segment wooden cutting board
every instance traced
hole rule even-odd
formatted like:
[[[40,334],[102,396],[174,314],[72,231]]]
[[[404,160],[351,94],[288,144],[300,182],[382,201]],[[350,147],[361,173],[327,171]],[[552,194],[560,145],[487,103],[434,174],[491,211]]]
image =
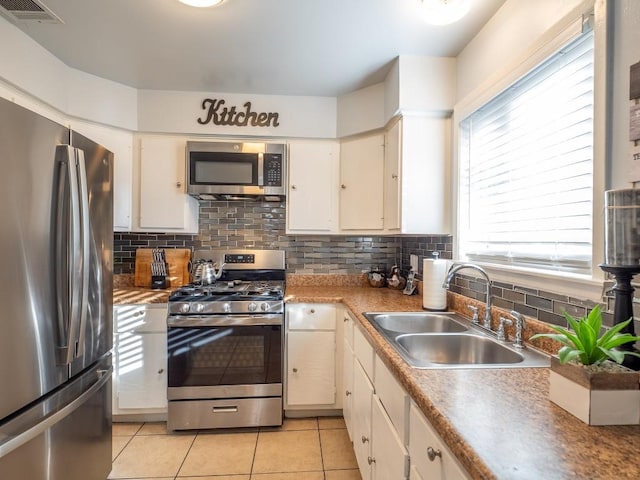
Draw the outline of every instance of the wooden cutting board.
[[[189,283],[189,273],[190,249],[180,249],[164,248],[166,261],[168,265],[167,288],[175,288]],[[152,249],[147,249],[141,248],[136,250],[135,273],[134,285],[137,287],[151,287],[151,264],[153,260]]]

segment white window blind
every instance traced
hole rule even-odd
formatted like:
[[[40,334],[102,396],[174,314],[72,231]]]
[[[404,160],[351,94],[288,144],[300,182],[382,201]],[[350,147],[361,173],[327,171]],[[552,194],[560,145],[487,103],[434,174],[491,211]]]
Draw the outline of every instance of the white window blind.
[[[462,121],[460,125],[460,164],[459,175],[460,253],[471,260],[510,265],[583,273],[591,273],[592,241],[593,153],[593,32],[582,35]]]

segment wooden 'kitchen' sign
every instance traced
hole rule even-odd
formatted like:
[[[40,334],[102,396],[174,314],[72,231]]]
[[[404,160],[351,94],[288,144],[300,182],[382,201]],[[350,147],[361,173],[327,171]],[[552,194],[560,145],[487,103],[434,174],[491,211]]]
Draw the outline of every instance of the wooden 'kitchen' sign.
[[[205,112],[204,116],[196,120],[201,125],[212,123],[215,125],[244,127],[248,126],[269,127],[279,127],[279,113],[271,112],[256,112],[252,111],[252,104],[248,101],[241,107],[232,106],[230,107],[225,106],[225,100],[221,99],[215,99],[205,98],[202,103],[202,108]]]

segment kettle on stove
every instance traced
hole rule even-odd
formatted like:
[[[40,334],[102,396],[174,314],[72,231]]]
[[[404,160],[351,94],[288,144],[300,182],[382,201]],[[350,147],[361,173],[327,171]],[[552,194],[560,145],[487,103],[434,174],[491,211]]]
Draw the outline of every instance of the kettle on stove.
[[[216,272],[216,266],[217,264],[210,260],[198,260],[192,264],[190,273],[191,277],[191,283],[198,283],[202,285],[209,285],[214,283],[221,278],[223,272],[224,262]]]

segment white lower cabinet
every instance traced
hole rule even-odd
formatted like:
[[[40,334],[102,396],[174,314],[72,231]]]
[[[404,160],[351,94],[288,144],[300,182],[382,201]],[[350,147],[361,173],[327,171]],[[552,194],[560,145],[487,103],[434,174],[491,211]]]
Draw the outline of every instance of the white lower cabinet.
[[[285,410],[329,410],[342,408],[342,396],[337,393],[342,391],[342,322],[337,321],[341,308],[335,304],[292,304],[286,306],[286,323]]]
[[[346,425],[353,443],[354,451],[362,479],[369,480],[406,479],[408,475],[409,458],[404,437],[408,420],[408,406],[403,410],[406,394],[398,384],[389,382],[388,373],[359,328],[353,327],[353,351],[345,336],[344,357],[344,375],[345,395],[343,407]],[[394,411],[395,421],[391,420],[389,411]],[[401,425],[400,433],[394,423]],[[380,392],[377,384],[380,376]],[[379,375],[378,368],[384,373]],[[390,407],[385,404],[385,398]]]
[[[369,378],[356,357],[354,357],[353,368],[353,377],[352,416],[351,422],[353,431],[352,435],[354,451],[358,465],[363,480],[370,479],[372,470],[371,466],[372,462],[371,443],[372,434],[371,425],[371,413],[374,388]]]
[[[114,354],[113,415],[167,414],[167,337],[166,326],[167,304],[153,304],[151,305],[124,305],[114,307]]]
[[[344,342],[343,381],[344,386],[343,405],[344,418],[353,446],[362,480],[461,480],[470,478],[395,377],[374,350],[364,334],[346,310],[344,316],[345,333]]]
[[[291,405],[303,405],[334,404],[336,399],[335,356],[335,331],[289,331],[288,336],[288,342],[287,359],[288,363],[287,378],[287,402]]]
[[[426,480],[430,479],[447,480],[465,480],[470,478],[459,464],[456,458],[446,446],[443,441],[416,405],[411,401],[410,414],[410,430],[409,449],[411,461],[411,480]]]
[[[374,394],[372,404],[372,443],[371,447],[372,467],[372,479],[378,480],[395,479],[406,479],[409,472],[409,455],[405,446],[404,442],[400,437],[378,396]]]
[[[346,427],[350,438],[353,442],[352,430],[353,432],[353,384],[354,356],[351,346],[346,337],[345,336],[343,347],[343,415]]]

